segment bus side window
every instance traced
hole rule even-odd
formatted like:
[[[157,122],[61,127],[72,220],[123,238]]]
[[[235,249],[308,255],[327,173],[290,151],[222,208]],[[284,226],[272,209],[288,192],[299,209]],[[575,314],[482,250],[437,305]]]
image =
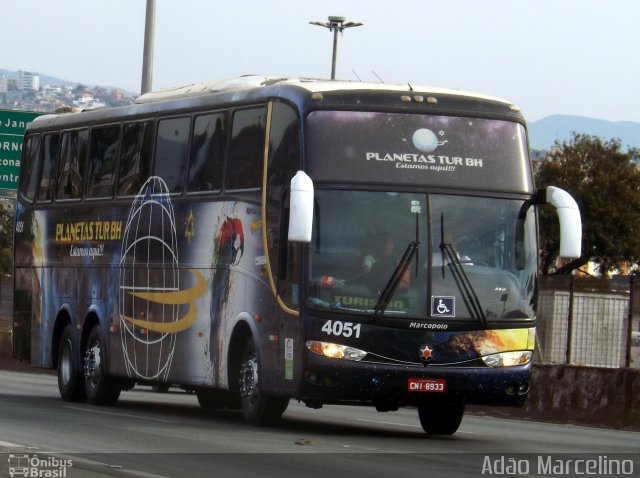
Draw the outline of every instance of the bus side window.
[[[222,188],[222,177],[227,131],[227,115],[223,113],[196,116],[192,136],[189,166],[187,191],[191,192],[218,191]]]
[[[287,242],[288,222],[289,218],[288,191],[291,179],[300,166],[300,135],[299,122],[296,112],[288,105],[281,103],[273,103],[269,143],[269,153],[267,173],[266,203],[267,241],[271,271],[277,284],[277,292],[288,306],[294,309],[299,308],[299,257],[300,245]]]
[[[53,186],[55,179],[55,173],[60,152],[60,137],[58,133],[44,135],[43,144],[43,152],[42,173],[39,180],[37,195],[38,202],[47,202],[52,200],[53,196]]]
[[[118,178],[118,196],[131,196],[137,194],[144,183],[150,175],[151,169],[150,170],[153,147],[153,125],[152,121],[142,122],[128,123],[124,125]]]
[[[24,160],[23,162],[24,172],[22,178],[22,183],[20,189],[27,200],[31,202],[35,199],[38,176],[41,167],[40,142],[40,135],[34,135],[27,138],[25,148]]]
[[[91,133],[91,136],[86,197],[89,198],[112,198],[113,192],[120,139],[120,125],[111,125],[106,127],[94,128]]]
[[[225,184],[226,189],[230,190],[251,189],[260,189],[263,167],[264,147],[266,123],[266,107],[251,109],[235,111],[233,118],[232,134],[227,165]]]
[[[182,191],[187,161],[188,144],[190,129],[190,117],[182,117],[159,120],[156,143],[154,166],[154,176],[158,176],[164,180],[170,193],[181,193]]]
[[[61,166],[56,195],[56,199],[81,199],[83,188],[88,146],[88,130],[83,129],[81,130],[75,130],[63,133],[63,152],[61,157],[63,160]]]

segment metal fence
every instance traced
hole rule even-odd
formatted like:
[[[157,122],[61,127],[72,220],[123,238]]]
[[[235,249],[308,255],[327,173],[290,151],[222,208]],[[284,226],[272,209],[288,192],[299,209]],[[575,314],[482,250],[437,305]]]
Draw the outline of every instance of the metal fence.
[[[10,324],[12,319],[13,290],[13,278],[8,275],[0,275],[0,321],[4,321]]]
[[[539,363],[562,363],[588,366],[617,368],[628,367],[640,368],[640,279],[633,276],[620,276],[613,279],[603,279],[568,276],[543,276],[541,280],[538,307],[537,350],[536,358]]]

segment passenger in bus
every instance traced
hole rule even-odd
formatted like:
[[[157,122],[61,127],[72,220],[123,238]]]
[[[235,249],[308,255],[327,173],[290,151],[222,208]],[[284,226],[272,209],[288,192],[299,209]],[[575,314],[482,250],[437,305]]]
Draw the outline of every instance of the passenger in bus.
[[[361,269],[362,270],[361,279],[369,288],[372,292],[381,293],[387,283],[393,274],[402,256],[402,251],[396,250],[396,241],[394,237],[388,236],[385,240],[375,242],[380,249],[363,257]],[[408,269],[401,279],[397,289],[400,291],[407,291],[410,284],[410,273]]]

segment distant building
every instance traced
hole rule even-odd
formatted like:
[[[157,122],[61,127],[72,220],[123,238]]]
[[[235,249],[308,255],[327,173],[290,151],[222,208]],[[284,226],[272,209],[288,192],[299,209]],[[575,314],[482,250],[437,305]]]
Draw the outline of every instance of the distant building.
[[[102,108],[107,105],[103,102],[97,99],[91,94],[87,93],[83,93],[79,95],[78,94],[77,99],[73,100],[73,106],[83,109]]]
[[[41,96],[46,97],[50,97],[54,96],[61,95],[63,89],[59,86],[55,86],[45,85],[44,87],[43,85],[41,92]]]
[[[41,78],[39,74],[18,69],[14,77],[6,77],[0,74],[0,105],[4,108],[19,110],[49,112],[65,107],[77,108],[81,110],[128,105],[133,103],[134,98],[125,95],[122,91],[98,86],[92,87],[87,87],[77,83],[65,84],[47,84],[41,85]]]
[[[18,70],[18,78],[17,82],[18,90],[25,91],[38,91],[40,86],[40,76],[36,73],[28,72],[24,70]]]
[[[17,103],[23,100],[24,96],[23,92],[21,91],[15,91],[9,90],[6,94],[5,100],[6,104],[11,105],[15,103]]]

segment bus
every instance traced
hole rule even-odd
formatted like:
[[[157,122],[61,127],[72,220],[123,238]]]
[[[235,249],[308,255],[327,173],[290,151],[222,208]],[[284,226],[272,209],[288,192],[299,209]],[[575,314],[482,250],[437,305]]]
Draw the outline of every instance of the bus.
[[[13,354],[41,367],[56,369],[62,399],[113,406],[122,391],[139,384],[161,387],[178,386],[194,391],[202,407],[240,409],[247,424],[275,425],[293,398],[313,408],[336,404],[373,406],[380,412],[414,406],[426,434],[454,434],[468,404],[521,406],[529,390],[535,341],[538,257],[537,208],[548,202],[557,208],[561,230],[561,256],[580,256],[581,220],[576,203],[567,192],[553,186],[539,192],[534,185],[525,120],[515,105],[501,99],[450,90],[403,85],[249,76],[144,94],[131,106],[38,117],[29,125],[25,135],[15,221]]]

